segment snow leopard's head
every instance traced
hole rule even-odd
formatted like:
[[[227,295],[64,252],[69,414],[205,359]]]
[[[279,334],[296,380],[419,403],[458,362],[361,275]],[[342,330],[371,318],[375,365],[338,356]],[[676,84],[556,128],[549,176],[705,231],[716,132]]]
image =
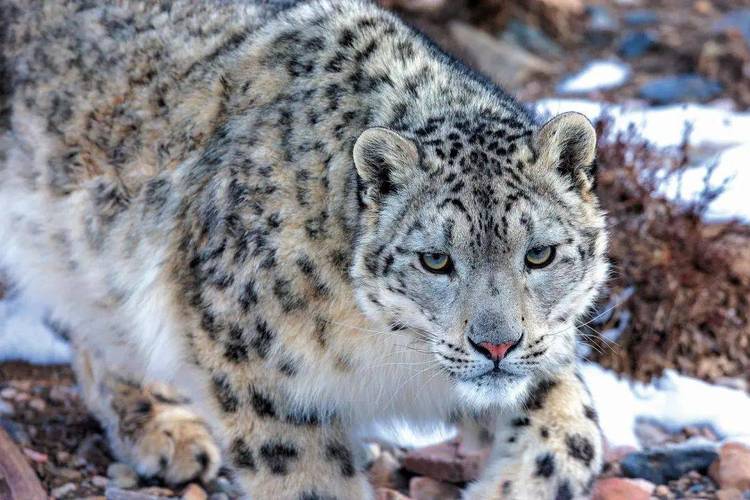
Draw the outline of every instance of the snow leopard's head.
[[[463,400],[475,409],[494,404],[512,404],[524,397],[531,382],[540,375],[551,374],[575,360],[576,322],[591,304],[607,275],[605,222],[592,190],[596,143],[596,131],[584,116],[573,112],[560,115],[538,128],[527,117],[511,118],[484,113],[471,116],[456,114],[435,117],[419,130],[368,129],[357,139],[353,154],[365,212],[352,270],[359,305],[369,318],[409,336],[411,345],[429,353],[429,360],[452,381]]]

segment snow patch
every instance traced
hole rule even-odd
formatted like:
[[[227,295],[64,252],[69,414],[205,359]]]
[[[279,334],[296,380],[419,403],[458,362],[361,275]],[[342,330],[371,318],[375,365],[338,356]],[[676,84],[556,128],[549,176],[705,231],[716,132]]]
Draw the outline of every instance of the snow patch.
[[[697,201],[704,188],[704,179],[710,172],[709,183],[712,188],[724,185],[724,191],[709,207],[706,217],[710,222],[735,218],[750,222],[750,206],[745,195],[750,189],[750,167],[747,162],[750,157],[750,113],[735,112],[717,107],[691,104],[653,108],[647,107],[630,107],[580,99],[545,99],[537,103],[537,111],[543,115],[553,115],[567,111],[577,111],[593,119],[605,115],[612,119],[612,134],[625,133],[631,128],[656,147],[668,149],[680,146],[688,129],[689,146],[697,150],[714,150],[701,164],[685,170],[681,176],[669,178],[660,188],[659,194],[678,202],[688,202]],[[708,170],[711,166],[715,167],[712,173]]]
[[[558,93],[567,94],[584,93],[596,90],[601,90],[615,88],[624,84],[628,79],[630,75],[630,69],[628,65],[617,61],[600,60],[591,62],[579,72],[563,80],[557,87]]]
[[[599,415],[602,430],[610,445],[641,447],[634,432],[638,419],[646,419],[659,423],[669,430],[675,432],[689,425],[710,425],[721,439],[736,441],[750,441],[750,428],[747,417],[750,413],[750,397],[745,392],[711,384],[694,378],[680,375],[672,370],[666,370],[663,376],[649,384],[638,383],[619,378],[615,373],[594,363],[585,363],[580,370],[592,394],[595,407]]]
[[[55,332],[50,322],[45,320],[46,316],[46,309],[18,292],[11,292],[0,301],[0,361],[15,360],[22,360],[37,364],[47,364],[68,363],[71,358],[71,352],[69,344]]]

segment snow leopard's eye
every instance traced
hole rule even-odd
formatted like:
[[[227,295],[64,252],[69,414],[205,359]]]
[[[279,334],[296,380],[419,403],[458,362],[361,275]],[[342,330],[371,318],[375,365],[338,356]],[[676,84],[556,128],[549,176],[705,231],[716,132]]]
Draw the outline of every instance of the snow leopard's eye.
[[[447,274],[452,270],[453,266],[452,261],[449,255],[441,253],[420,253],[420,261],[423,267],[429,272],[439,274]]]
[[[554,259],[556,252],[556,246],[541,246],[539,247],[535,247],[527,251],[525,258],[526,266],[532,269],[542,268],[548,266]]]

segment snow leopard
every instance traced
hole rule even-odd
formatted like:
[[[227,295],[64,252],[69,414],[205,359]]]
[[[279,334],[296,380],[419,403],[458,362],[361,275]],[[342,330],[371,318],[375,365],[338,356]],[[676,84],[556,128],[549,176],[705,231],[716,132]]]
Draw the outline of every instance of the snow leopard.
[[[480,421],[494,438],[486,469],[463,493],[467,499],[566,499],[587,497],[602,462],[602,441],[594,403],[576,368],[576,328],[601,289],[607,275],[605,219],[593,190],[597,133],[585,116],[568,112],[544,121],[485,78],[446,53],[390,12],[366,0],[261,1],[253,0],[91,2],[87,0],[0,0],[3,18],[0,105],[0,246],[3,264],[25,291],[48,305],[51,316],[70,330],[74,366],[84,402],[106,431],[113,454],[141,474],[175,484],[191,480],[209,481],[225,466],[248,499],[374,499],[361,458],[360,436],[374,423],[404,420],[421,427],[447,421],[471,429]]]

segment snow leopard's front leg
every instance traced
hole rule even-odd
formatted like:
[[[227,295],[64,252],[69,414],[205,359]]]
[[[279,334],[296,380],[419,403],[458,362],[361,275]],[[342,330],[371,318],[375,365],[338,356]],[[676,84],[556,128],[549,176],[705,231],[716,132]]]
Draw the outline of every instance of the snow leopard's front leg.
[[[213,376],[214,393],[219,404],[228,460],[239,485],[251,499],[297,500],[334,499],[366,500],[372,498],[373,494],[365,476],[357,465],[354,451],[348,430],[336,416],[326,416],[312,409],[304,410],[289,404],[280,391],[257,381],[248,383],[247,378],[218,373]]]
[[[589,393],[580,378],[572,370],[556,377],[542,380],[536,384],[522,408],[515,412],[502,414],[497,421],[495,441],[490,461],[481,478],[468,489],[465,498],[474,500],[503,499],[566,500],[589,497],[591,487],[602,465],[602,438]]]

